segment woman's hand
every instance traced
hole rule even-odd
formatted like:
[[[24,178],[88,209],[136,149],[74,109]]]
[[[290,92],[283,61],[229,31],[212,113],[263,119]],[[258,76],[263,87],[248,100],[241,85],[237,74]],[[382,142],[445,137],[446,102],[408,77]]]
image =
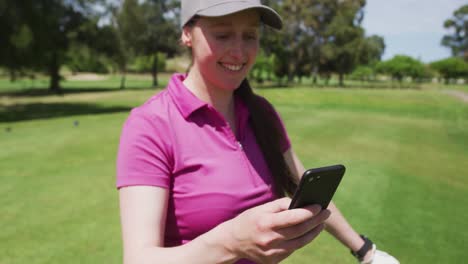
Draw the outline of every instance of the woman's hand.
[[[323,222],[329,217],[330,213],[328,210],[321,210],[320,205],[314,205],[296,209],[288,210],[291,198],[282,198],[247,210],[235,218],[218,226],[226,232],[222,242],[230,252],[238,258],[244,258],[249,259],[258,263],[277,263],[284,259],[298,249],[304,246],[314,239],[324,228]]]

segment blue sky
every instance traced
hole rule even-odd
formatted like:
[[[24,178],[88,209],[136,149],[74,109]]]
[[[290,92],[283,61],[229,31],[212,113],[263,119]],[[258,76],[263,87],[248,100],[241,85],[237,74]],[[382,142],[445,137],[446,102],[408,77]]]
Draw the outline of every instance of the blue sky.
[[[443,35],[450,32],[442,27],[445,20],[452,17],[454,11],[463,5],[467,4],[467,0],[367,0],[363,25],[366,30],[367,35],[377,34],[385,38],[386,49],[382,59],[387,59],[392,57],[397,54],[403,54],[418,58],[424,62],[429,62],[450,56],[450,50],[440,45]]]

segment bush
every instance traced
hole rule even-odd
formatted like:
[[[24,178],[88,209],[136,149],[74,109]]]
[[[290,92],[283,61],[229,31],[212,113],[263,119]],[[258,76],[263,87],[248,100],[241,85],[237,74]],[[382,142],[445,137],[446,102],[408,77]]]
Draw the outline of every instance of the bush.
[[[158,72],[162,72],[166,70],[166,54],[158,52],[156,55],[136,57],[134,61],[129,67],[129,71],[140,73],[144,73],[151,72],[152,70],[154,60],[157,55],[157,62]]]
[[[428,73],[424,64],[420,61],[408,56],[402,55],[397,55],[391,59],[386,61],[380,62],[376,65],[377,72],[387,74],[392,76],[392,78],[396,79],[402,83],[404,77],[410,77],[414,80],[419,80],[423,78],[427,77]]]
[[[266,77],[267,80],[272,78],[273,74],[274,63],[274,59],[273,55],[267,56],[265,55],[263,51],[261,51],[258,55],[256,59],[256,61],[251,71],[250,72],[250,77],[252,77],[256,82],[261,83],[263,82]]]
[[[369,66],[365,66],[361,65],[362,66],[358,66],[350,75],[349,78],[353,80],[367,81],[374,80],[375,78],[375,72],[373,68]]]
[[[451,79],[455,79],[459,78],[468,79],[468,64],[463,59],[455,57],[444,59],[430,63],[430,67],[440,73],[440,75],[444,78],[446,83],[449,83]]]
[[[65,64],[73,72],[85,72],[104,73],[108,73],[109,71],[104,58],[100,56],[88,48],[83,46],[72,46],[67,54],[67,60]]]

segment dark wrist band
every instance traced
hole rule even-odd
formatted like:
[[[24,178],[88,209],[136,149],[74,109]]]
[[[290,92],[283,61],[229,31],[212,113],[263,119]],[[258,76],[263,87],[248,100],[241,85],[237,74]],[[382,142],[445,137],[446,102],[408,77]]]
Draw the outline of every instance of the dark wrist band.
[[[367,253],[368,251],[372,249],[373,243],[370,239],[363,235],[360,235],[360,237],[364,240],[364,244],[359,250],[355,252],[351,250],[351,254],[356,257],[359,261],[362,261]]]

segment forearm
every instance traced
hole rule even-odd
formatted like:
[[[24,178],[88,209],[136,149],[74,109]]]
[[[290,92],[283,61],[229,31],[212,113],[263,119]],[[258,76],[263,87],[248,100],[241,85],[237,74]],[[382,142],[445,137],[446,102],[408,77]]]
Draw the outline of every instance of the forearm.
[[[153,246],[141,247],[138,249],[134,248],[127,251],[124,257],[124,264],[152,264],[156,263],[165,264],[194,263],[192,264],[221,263],[233,263],[239,258],[230,251],[223,241],[223,234],[216,229],[212,230],[183,245],[174,247],[159,247]]]
[[[330,216],[325,223],[326,225],[326,230],[337,239],[344,245],[350,249],[354,251],[358,250],[363,246],[364,242],[362,238],[359,235],[351,226],[347,221],[332,201],[327,209],[331,211]]]

